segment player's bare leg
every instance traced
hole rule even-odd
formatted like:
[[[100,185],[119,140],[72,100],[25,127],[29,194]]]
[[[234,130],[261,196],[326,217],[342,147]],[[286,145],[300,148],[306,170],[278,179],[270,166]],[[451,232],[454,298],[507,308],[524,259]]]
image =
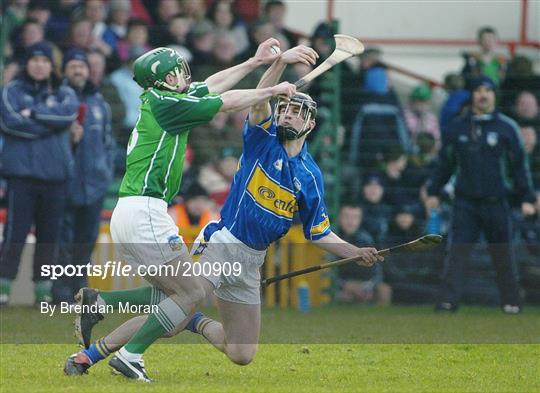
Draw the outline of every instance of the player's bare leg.
[[[256,353],[260,330],[260,305],[243,304],[226,301],[218,298],[218,306],[222,322],[219,322],[203,316],[197,322],[194,330],[203,336],[216,348],[227,355],[230,360],[239,365],[247,365],[252,361]]]

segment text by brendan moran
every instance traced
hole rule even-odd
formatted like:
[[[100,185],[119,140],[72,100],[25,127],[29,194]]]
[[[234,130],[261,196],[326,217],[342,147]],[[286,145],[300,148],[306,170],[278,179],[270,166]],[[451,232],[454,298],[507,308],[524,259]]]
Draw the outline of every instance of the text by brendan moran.
[[[40,302],[40,311],[42,314],[46,314],[52,317],[56,312],[63,314],[97,313],[105,314],[112,313],[120,313],[143,314],[157,313],[158,309],[158,305],[146,305],[132,304],[128,302],[120,302],[116,308],[111,305],[100,305],[96,304],[90,305],[85,305],[71,304],[67,302],[61,302],[57,305],[44,302]]]

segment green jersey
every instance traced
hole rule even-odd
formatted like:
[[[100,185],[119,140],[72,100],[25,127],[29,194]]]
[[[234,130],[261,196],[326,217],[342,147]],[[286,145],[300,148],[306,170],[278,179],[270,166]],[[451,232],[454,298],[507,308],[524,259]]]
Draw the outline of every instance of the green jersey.
[[[178,192],[180,185],[187,141],[189,131],[192,127],[208,122],[219,110],[223,103],[219,95],[209,94],[208,87],[203,83],[192,83],[186,93],[180,93],[155,89],[146,90],[140,97],[141,101],[140,114],[134,129],[131,134],[127,148],[127,158],[126,171],[119,192],[119,197],[134,196],[149,196],[162,199],[169,203]]]

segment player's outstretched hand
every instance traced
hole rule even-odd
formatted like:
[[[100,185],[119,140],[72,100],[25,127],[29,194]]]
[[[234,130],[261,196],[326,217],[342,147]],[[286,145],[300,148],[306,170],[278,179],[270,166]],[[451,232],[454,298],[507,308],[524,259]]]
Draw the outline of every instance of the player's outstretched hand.
[[[309,66],[314,65],[316,61],[319,56],[315,50],[311,48],[304,45],[300,45],[290,49],[286,51],[281,54],[281,60],[286,64],[302,63]]]
[[[255,60],[260,60],[264,64],[271,64],[280,56],[281,52],[275,49],[280,47],[280,42],[275,38],[269,38],[258,46],[257,50],[254,56]]]
[[[374,248],[370,247],[367,247],[363,248],[358,248],[358,255],[362,258],[356,263],[362,266],[366,266],[369,267],[379,261],[384,261],[384,257],[378,254],[377,250]]]
[[[286,96],[287,98],[291,98],[296,92],[296,87],[295,85],[288,82],[283,82],[274,86],[272,89],[272,95],[275,96]]]

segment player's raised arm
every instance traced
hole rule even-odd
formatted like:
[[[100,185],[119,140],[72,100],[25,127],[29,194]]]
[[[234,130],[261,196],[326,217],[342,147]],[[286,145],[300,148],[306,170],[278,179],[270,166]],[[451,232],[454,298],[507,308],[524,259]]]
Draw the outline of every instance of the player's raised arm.
[[[273,63],[260,79],[257,88],[264,88],[275,85],[279,80],[287,64],[293,64],[299,62],[301,62],[307,65],[314,65],[318,56],[318,55],[313,49],[303,45],[300,45],[283,52]],[[249,115],[249,121],[250,125],[258,124],[260,122],[268,118],[271,112],[271,108],[269,104],[269,100],[264,100],[251,107]]]
[[[279,47],[279,41],[273,37],[260,44],[254,56],[246,61],[242,63],[224,70],[212,75],[205,80],[207,86],[210,93],[215,93],[219,94],[229,90],[247,75],[261,65],[273,63],[279,56],[279,52],[272,49],[272,47]]]
[[[288,82],[283,82],[278,85],[270,87],[259,89],[235,90],[230,90],[220,95],[223,104],[219,110],[223,112],[236,112],[245,109],[262,101],[267,101],[271,96],[283,95],[291,98],[296,92],[296,86]]]

